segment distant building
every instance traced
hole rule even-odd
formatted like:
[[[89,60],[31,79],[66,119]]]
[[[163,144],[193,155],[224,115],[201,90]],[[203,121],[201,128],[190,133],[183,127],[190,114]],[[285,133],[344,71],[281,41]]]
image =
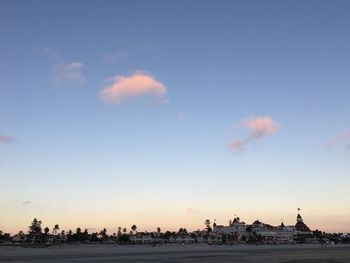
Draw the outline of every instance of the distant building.
[[[137,244],[149,244],[153,242],[153,239],[151,234],[149,233],[137,233],[134,235],[132,235],[129,237],[131,242]]]
[[[241,222],[235,218],[232,223],[228,226],[218,225],[217,226],[215,222],[213,225],[213,231],[215,234],[232,235],[236,236],[237,237],[237,241],[241,240],[243,236],[247,236],[247,229],[246,231],[247,225],[243,222]]]
[[[213,233],[220,235],[225,235],[232,238],[238,242],[251,239],[255,240],[259,240],[265,243],[295,243],[295,237],[299,234],[308,234],[312,233],[309,227],[304,223],[302,218],[299,213],[297,216],[297,221],[295,225],[285,226],[283,221],[280,226],[272,226],[268,224],[261,222],[257,220],[251,224],[245,224],[244,222],[240,222],[240,220],[237,216],[228,226],[213,224]]]

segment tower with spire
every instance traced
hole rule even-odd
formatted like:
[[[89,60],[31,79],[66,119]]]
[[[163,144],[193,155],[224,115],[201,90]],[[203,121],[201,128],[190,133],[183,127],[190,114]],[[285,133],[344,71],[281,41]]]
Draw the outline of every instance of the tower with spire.
[[[298,213],[297,218],[297,222],[303,222],[303,220],[300,214],[301,213]]]

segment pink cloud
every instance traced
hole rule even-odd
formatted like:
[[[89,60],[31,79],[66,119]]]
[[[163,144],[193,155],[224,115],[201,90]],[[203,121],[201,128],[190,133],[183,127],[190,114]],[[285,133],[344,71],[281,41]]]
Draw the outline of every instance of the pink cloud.
[[[238,151],[239,150],[243,150],[243,147],[245,143],[242,141],[238,140],[234,140],[232,141],[228,144],[228,148],[232,150]]]
[[[271,119],[273,118],[266,116],[268,117],[260,117],[248,119],[241,122],[241,125],[250,131],[250,136],[257,139],[263,137],[263,136],[275,133],[278,129],[278,125]]]
[[[331,147],[339,145],[348,145],[346,146],[349,150],[350,148],[350,130],[346,130],[340,133],[334,138],[325,145],[327,147]]]
[[[266,136],[276,133],[278,129],[278,125],[271,117],[267,116],[263,116],[259,117],[251,118],[241,121],[237,127],[242,128],[248,132],[245,138],[240,140],[236,139],[232,140],[227,146],[232,150],[243,150],[246,145],[254,141],[261,139]]]
[[[0,133],[0,143],[13,142],[15,139],[12,137],[5,135],[1,135]]]
[[[156,80],[154,76],[148,74],[143,72],[136,72],[130,76],[116,76],[112,78],[112,85],[104,88],[101,93],[102,99],[106,101],[116,103],[120,103],[131,97],[136,97],[140,96],[149,95],[156,97],[164,102],[167,89],[164,85]]]

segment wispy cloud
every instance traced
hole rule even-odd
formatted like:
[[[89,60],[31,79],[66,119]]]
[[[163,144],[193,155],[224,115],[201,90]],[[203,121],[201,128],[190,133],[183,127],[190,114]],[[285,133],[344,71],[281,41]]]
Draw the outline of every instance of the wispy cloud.
[[[174,114],[174,118],[179,121],[183,121],[187,120],[188,117],[186,113],[181,111],[179,112],[178,112]]]
[[[276,133],[278,129],[278,125],[271,117],[267,116],[260,116],[262,117],[257,117],[246,119],[240,122],[236,127],[239,128],[243,128],[247,133],[243,139],[235,139],[231,141],[228,145],[229,149],[236,151],[240,150],[244,150],[245,146],[250,143],[261,139],[269,135]]]
[[[13,142],[15,139],[13,137],[5,135],[0,134],[0,143],[6,143]]]
[[[21,201],[20,200],[16,200],[16,204],[27,205],[31,205],[33,202],[29,200],[25,200]]]
[[[108,62],[113,63],[117,62],[127,57],[128,56],[128,52],[126,51],[120,51],[116,52],[112,52],[106,53],[103,55],[104,60]]]
[[[350,149],[350,130],[344,130],[337,135],[331,140],[327,143],[324,145],[328,148],[330,148],[336,146],[344,146],[348,149]]]
[[[63,60],[63,57],[56,51],[48,47],[45,47],[43,51],[47,54],[49,58],[59,61]]]
[[[52,68],[52,76],[53,82],[57,85],[62,85],[79,84],[81,85],[86,83],[86,79],[83,73],[83,70],[85,66],[83,63],[77,61],[73,62],[66,63],[62,55],[53,50],[49,48],[45,48],[44,50],[49,57],[50,58],[55,61],[55,62]]]
[[[101,95],[102,99],[108,102],[116,103],[120,103],[130,98],[135,97],[144,96],[146,95],[155,97],[161,102],[166,102],[166,94],[167,90],[164,84],[157,81],[155,77],[145,72],[141,71],[137,71],[129,76],[123,76],[119,75],[111,78],[112,85],[106,87],[101,91]]]
[[[55,83],[59,85],[63,84],[67,84],[68,82],[72,82],[80,84],[84,84],[86,81],[86,79],[82,72],[84,67],[84,64],[80,62],[72,62],[67,64],[61,61],[56,63],[53,67],[53,79]]]

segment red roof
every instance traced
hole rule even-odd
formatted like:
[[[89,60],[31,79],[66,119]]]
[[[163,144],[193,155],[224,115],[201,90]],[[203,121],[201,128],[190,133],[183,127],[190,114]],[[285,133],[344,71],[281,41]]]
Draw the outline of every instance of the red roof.
[[[304,223],[300,221],[296,223],[295,227],[297,231],[304,232],[311,232],[310,228]]]

